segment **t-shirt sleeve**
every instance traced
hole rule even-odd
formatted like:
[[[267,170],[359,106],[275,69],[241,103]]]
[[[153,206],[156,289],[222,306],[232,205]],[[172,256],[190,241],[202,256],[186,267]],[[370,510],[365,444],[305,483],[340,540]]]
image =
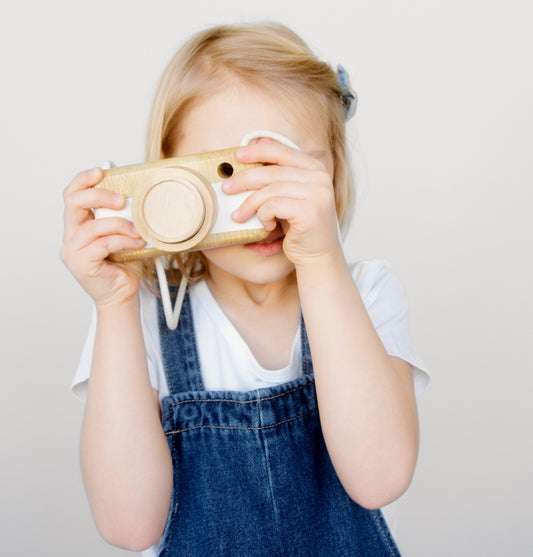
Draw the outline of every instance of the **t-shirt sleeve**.
[[[169,391],[165,381],[160,348],[159,331],[157,323],[157,308],[155,296],[149,292],[145,288],[141,288],[140,294],[141,308],[141,322],[146,354],[148,370],[152,387],[158,391],[161,399]],[[85,403],[87,397],[88,381],[90,376],[97,322],[96,312],[93,308],[89,330],[71,386],[72,392]]]
[[[408,304],[407,298],[402,285],[387,262],[378,260],[370,260],[355,264],[352,269],[352,274],[371,320],[385,348],[389,354],[400,358],[413,366],[415,391],[417,394],[423,391],[429,383],[429,376],[423,364],[413,348],[410,332]]]

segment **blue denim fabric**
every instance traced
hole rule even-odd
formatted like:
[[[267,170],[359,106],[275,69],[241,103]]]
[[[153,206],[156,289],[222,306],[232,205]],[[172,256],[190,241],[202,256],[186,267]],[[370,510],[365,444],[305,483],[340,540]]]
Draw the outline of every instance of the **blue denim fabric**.
[[[160,548],[159,556],[237,556],[252,557],[299,556],[306,557],[365,556],[369,557],[400,556],[380,511],[368,511],[349,499],[335,472],[325,446],[320,426],[309,346],[302,322],[302,339],[303,377],[285,384],[247,392],[223,392],[205,391],[202,385],[190,304],[186,295],[177,329],[171,332],[166,326],[161,306],[159,311],[162,353],[171,395],[162,401],[162,421],[172,455],[174,470],[174,487],[168,520]]]

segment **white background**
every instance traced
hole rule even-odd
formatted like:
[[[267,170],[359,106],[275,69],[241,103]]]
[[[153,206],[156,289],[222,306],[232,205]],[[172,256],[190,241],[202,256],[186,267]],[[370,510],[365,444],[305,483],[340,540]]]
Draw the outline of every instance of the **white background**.
[[[101,542],[92,524],[80,478],[77,453],[82,406],[68,391],[91,313],[89,300],[58,260],[62,229],[62,191],[75,173],[110,158],[118,164],[141,162],[149,106],[159,75],[177,47],[193,32],[213,23],[273,19],[291,25],[322,56],[345,65],[360,96],[359,112],[349,128],[359,183],[358,207],[346,247],[349,258],[388,258],[405,285],[411,302],[413,338],[434,379],[420,402],[422,440],[418,469],[410,491],[401,499],[398,543],[407,557],[532,556],[532,418],[533,364],[531,226],[533,177],[532,158],[532,10],[530,0],[440,0],[290,2],[286,0],[205,2],[92,0],[88,2],[35,1],[12,3],[0,13],[2,207],[1,232],[3,240],[1,314],[0,426],[1,430],[0,553],[7,556],[117,556],[124,553]]]

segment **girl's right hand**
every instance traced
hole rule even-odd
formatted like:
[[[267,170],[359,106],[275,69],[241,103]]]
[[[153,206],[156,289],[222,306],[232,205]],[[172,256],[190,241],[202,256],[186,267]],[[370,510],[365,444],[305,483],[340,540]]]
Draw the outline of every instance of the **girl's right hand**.
[[[129,302],[137,298],[140,279],[140,261],[124,264],[113,263],[105,259],[108,255],[127,249],[140,249],[145,243],[136,231],[132,223],[120,217],[110,217],[95,219],[92,209],[99,208],[122,209],[126,201],[124,196],[102,189],[93,187],[103,179],[103,169],[96,168],[78,174],[66,189],[64,193],[65,210],[64,215],[64,234],[61,258],[76,279],[92,298],[98,307]]]

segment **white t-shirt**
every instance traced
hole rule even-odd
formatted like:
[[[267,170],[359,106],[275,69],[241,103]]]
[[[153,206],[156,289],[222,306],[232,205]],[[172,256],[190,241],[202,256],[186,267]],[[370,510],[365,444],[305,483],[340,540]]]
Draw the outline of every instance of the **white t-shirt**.
[[[243,391],[276,385],[295,379],[301,374],[300,357],[300,330],[296,335],[292,346],[291,360],[287,366],[278,370],[268,370],[259,365],[248,346],[213,297],[204,280],[189,289],[190,298],[204,388],[208,390],[238,390]],[[409,335],[408,306],[403,288],[387,263],[380,260],[360,261],[352,266],[352,275],[370,318],[385,348],[390,355],[399,357],[413,366],[413,375],[416,394],[420,393],[429,384],[429,377],[413,349]],[[159,393],[160,400],[169,394],[168,387],[161,355],[156,296],[141,288],[141,320],[151,384]],[[94,312],[88,335],[72,385],[73,392],[82,400],[86,399],[96,328],[96,313]],[[382,510],[390,528],[395,530],[391,505]],[[142,554],[146,557],[156,556],[155,547]]]

